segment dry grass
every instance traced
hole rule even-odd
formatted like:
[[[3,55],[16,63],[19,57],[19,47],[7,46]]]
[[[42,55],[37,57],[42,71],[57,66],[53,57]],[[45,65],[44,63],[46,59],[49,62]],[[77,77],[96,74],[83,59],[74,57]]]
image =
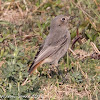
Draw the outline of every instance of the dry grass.
[[[67,84],[62,85],[58,85],[60,86],[58,87],[53,84],[47,84],[45,87],[44,85],[40,87],[42,88],[39,90],[44,92],[44,94],[40,94],[40,97],[37,99],[42,100],[49,100],[50,98],[58,100],[62,100],[67,98],[65,97],[71,97],[72,100],[74,99],[74,95],[75,96],[78,98],[84,98],[82,97],[87,96],[91,93],[89,91],[81,90],[83,91],[78,91],[76,86],[72,84],[69,84],[65,85]]]
[[[13,0],[7,1],[0,0],[0,96],[8,96],[10,95],[14,96],[19,100],[27,100],[31,99],[44,100],[99,100],[100,98],[100,27],[99,29],[100,23],[100,9],[99,5],[100,1],[98,0],[78,0],[80,1],[74,0],[69,1],[63,0],[25,0],[17,1]],[[52,78],[48,77],[49,65],[44,65],[44,67],[38,69],[38,73],[29,78],[29,82],[25,86],[21,86],[22,82],[28,75],[27,71],[28,67],[31,63],[40,45],[43,41],[49,32],[49,28],[51,19],[55,16],[61,14],[65,14],[76,17],[72,20],[70,26],[69,24],[69,29],[71,33],[72,41],[77,35],[82,35],[82,39],[74,44],[74,48],[69,50],[69,54],[64,57],[59,63],[59,68],[60,72],[58,76],[55,72],[50,73],[51,77]],[[35,98],[30,98],[33,94],[38,96]],[[7,98],[3,97],[8,100],[14,100],[15,98]],[[20,97],[20,95],[27,97],[26,98]]]

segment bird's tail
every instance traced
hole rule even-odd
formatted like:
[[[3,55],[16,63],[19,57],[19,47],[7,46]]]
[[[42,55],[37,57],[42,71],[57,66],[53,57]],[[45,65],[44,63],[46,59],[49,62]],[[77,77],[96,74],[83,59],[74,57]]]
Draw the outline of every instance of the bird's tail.
[[[29,73],[29,75],[24,81],[21,85],[23,86],[27,83],[28,79],[33,72],[38,68],[43,61],[42,61],[37,64],[36,65],[32,64],[28,71]]]
[[[34,64],[30,67],[32,68],[29,68],[28,72],[30,76],[37,68],[38,68],[43,61],[40,61],[39,63],[35,65]]]

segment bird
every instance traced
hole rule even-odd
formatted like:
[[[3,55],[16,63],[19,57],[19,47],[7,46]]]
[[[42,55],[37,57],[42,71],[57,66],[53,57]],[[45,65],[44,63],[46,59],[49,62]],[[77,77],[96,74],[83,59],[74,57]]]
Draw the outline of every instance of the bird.
[[[46,64],[44,63],[49,63],[55,66],[58,66],[58,63],[61,58],[65,55],[68,50],[70,44],[71,38],[70,33],[68,28],[68,24],[70,17],[69,17],[65,15],[59,15],[57,16],[51,20],[50,28],[49,33],[44,41],[40,47],[39,50],[36,55],[33,62],[32,63],[28,70],[29,75],[30,75],[41,65]]]

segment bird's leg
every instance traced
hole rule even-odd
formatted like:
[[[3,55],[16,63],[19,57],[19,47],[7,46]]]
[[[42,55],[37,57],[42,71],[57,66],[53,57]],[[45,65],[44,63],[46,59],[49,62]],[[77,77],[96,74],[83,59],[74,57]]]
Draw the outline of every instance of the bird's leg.
[[[57,74],[58,78],[63,77],[62,74],[63,76],[61,69],[60,71],[59,66],[60,65],[56,66],[57,70]]]
[[[57,67],[56,65],[57,71],[57,77],[59,78],[63,78],[63,72],[60,68],[59,70],[60,63]]]
[[[57,76],[59,74],[60,70],[59,69],[59,65],[57,64],[58,65],[53,65],[54,72],[56,72]]]
[[[57,72],[58,69],[57,66],[53,65],[52,66],[54,71]]]
[[[50,79],[53,75],[55,71],[54,72],[55,68],[54,70],[55,66],[54,65],[50,65],[50,69],[49,67],[47,74]]]
[[[58,74],[57,69],[55,65],[51,65],[47,73],[48,77],[50,78],[56,74]]]

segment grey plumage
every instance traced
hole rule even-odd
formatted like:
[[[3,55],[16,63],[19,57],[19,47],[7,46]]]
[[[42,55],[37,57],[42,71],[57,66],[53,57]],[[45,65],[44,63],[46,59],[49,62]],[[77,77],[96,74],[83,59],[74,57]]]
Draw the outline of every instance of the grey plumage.
[[[50,31],[44,42],[44,44],[42,44],[42,47],[39,52],[36,58],[35,60],[34,58],[34,63],[32,63],[32,65],[30,67],[28,72],[31,74],[40,64],[48,63],[55,64],[53,65],[58,66],[58,62],[60,59],[61,58],[64,56],[67,51],[68,50],[71,38],[70,37],[70,32],[68,30],[68,21],[69,17],[62,15],[60,15],[56,17],[51,21],[50,30]]]

